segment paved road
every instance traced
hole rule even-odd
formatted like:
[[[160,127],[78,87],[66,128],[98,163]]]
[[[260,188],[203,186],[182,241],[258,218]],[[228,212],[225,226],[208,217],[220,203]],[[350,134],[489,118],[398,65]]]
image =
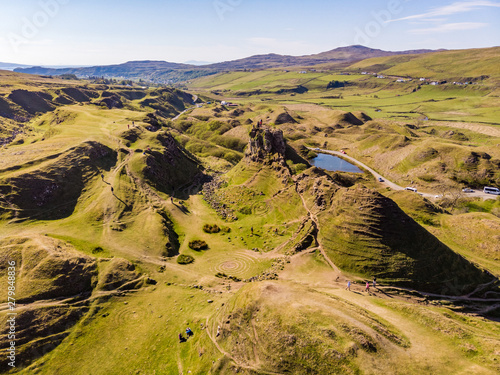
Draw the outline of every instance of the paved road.
[[[350,156],[342,153],[338,151],[327,150],[314,148],[309,148],[310,150],[327,154],[331,154],[340,157],[344,159],[360,166],[372,174],[381,185],[388,187],[394,190],[405,190],[405,188],[400,186],[393,182],[389,180],[365,164]],[[496,195],[488,194],[476,190],[472,193],[461,193],[466,197],[478,197],[484,199],[495,199],[498,197]],[[433,199],[437,197],[438,193],[432,193],[418,192],[421,196]],[[383,182],[378,181],[382,177]]]

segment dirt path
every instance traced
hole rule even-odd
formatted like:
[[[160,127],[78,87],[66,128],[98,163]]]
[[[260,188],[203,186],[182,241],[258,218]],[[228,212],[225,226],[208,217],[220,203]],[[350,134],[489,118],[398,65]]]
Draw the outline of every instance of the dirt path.
[[[215,346],[219,352],[225,356],[233,361],[238,367],[256,372],[260,374],[275,375],[284,375],[280,373],[271,372],[267,371],[244,364],[241,363],[230,354],[223,349],[215,339],[212,334],[210,330],[209,322],[209,318],[207,318],[206,323],[206,331],[208,336]]]
[[[325,290],[326,293],[334,295],[346,300],[381,317],[395,327],[405,327],[404,334],[412,344],[409,348],[394,348],[391,355],[397,356],[401,355],[405,357],[409,354],[413,361],[426,362],[437,367],[446,360],[453,357],[457,362],[456,367],[461,367],[464,369],[477,367],[481,369],[482,373],[492,373],[491,371],[477,365],[462,357],[457,355],[450,343],[444,338],[438,338],[433,335],[429,335],[429,328],[423,327],[402,314],[377,303],[376,301],[359,294],[336,289],[338,290]]]
[[[340,270],[327,255],[323,247],[318,238],[318,236],[316,233],[315,238],[316,242],[320,251],[324,258],[335,272],[337,275],[339,278],[342,274]],[[302,201],[304,207],[306,211],[307,211],[310,218],[313,222],[318,233],[320,230],[320,226],[319,221],[316,215],[314,215],[310,209],[309,209],[305,200],[302,194],[299,193],[297,185],[296,186],[296,190]]]

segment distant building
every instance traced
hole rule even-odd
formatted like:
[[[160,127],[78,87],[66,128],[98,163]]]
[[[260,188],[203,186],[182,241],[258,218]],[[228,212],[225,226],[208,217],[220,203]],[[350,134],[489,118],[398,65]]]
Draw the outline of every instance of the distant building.
[[[378,75],[377,78],[382,79],[384,79],[386,77],[382,75]]]
[[[298,73],[303,74],[307,74],[307,71],[301,71]]]
[[[434,81],[429,84],[431,85],[438,85],[441,83]]]
[[[420,81],[426,81],[426,78],[420,78]]]

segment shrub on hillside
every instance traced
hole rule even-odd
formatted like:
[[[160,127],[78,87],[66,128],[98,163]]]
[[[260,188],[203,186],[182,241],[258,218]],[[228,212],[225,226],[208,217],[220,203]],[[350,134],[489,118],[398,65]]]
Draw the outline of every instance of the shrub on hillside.
[[[221,232],[226,233],[230,233],[231,229],[231,228],[225,226],[219,227],[218,225],[214,224],[213,225],[209,224],[205,224],[203,227],[203,231],[206,233],[217,233]]]
[[[219,233],[221,230],[219,226],[215,224],[211,225],[212,224],[205,224],[203,227],[203,231],[206,233]]]
[[[196,251],[204,250],[208,249],[208,245],[205,241],[201,240],[194,240],[189,242],[189,248]]]
[[[180,264],[189,264],[194,262],[194,258],[191,256],[190,255],[180,254],[177,258],[177,263]]]

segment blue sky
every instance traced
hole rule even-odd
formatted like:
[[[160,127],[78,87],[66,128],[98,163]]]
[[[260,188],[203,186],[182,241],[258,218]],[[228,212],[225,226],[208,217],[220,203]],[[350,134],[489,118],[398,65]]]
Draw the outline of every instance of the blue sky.
[[[500,39],[500,0],[431,1],[427,0],[353,0],[349,1],[325,0],[185,0],[170,1],[148,0],[26,0],[20,1],[0,0],[0,61],[30,64],[52,64],[95,65],[119,63],[132,60],[163,60],[177,62],[196,60],[214,62],[246,57],[254,54],[275,53],[295,55],[318,53],[342,46],[357,44],[388,50],[402,50],[428,48],[435,49],[441,48],[454,49],[499,46]]]

